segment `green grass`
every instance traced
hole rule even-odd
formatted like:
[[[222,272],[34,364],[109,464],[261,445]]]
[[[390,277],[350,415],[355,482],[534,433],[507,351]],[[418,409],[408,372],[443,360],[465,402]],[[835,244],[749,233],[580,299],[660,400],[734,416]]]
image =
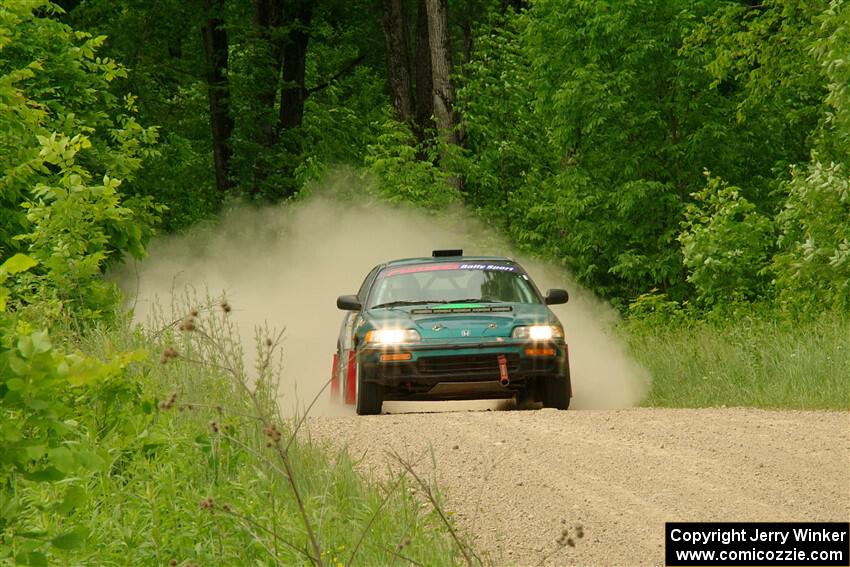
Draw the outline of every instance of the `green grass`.
[[[170,329],[155,338],[124,327],[89,334],[79,346],[85,351],[107,359],[113,353],[142,347],[150,351],[147,360],[136,364],[118,380],[95,386],[77,398],[76,419],[96,446],[103,461],[100,470],[56,483],[37,483],[18,478],[10,496],[19,505],[12,524],[0,525],[0,543],[22,564],[132,565],[314,565],[318,547],[322,565],[454,565],[463,561],[462,549],[435,508],[421,497],[433,488],[402,472],[402,464],[384,480],[362,478],[347,453],[312,445],[306,437],[296,436],[286,451],[296,421],[282,420],[270,394],[277,367],[271,362],[259,384],[249,377],[246,388],[239,383],[241,351],[223,314],[202,312],[192,333]],[[179,355],[162,363],[160,355],[166,345],[173,345]],[[55,535],[74,532],[73,545],[64,545]],[[280,433],[279,443],[267,430],[272,423]],[[274,345],[265,347],[273,361]]]
[[[652,375],[651,391],[644,404],[648,406],[683,407],[744,406],[762,408],[805,409],[846,409],[850,404],[850,316],[833,313],[826,313],[813,320],[794,323],[766,315],[752,315],[715,322],[675,320],[629,320],[622,326],[634,356]]]

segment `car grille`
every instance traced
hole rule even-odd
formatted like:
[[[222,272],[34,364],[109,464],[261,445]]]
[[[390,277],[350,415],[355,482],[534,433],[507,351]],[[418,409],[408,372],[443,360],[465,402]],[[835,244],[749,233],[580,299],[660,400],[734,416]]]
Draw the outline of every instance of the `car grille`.
[[[417,362],[419,372],[423,375],[483,374],[489,374],[495,377],[499,376],[498,354],[483,354],[481,355],[473,355],[420,357]],[[505,355],[509,373],[519,369],[519,356],[514,353]]]

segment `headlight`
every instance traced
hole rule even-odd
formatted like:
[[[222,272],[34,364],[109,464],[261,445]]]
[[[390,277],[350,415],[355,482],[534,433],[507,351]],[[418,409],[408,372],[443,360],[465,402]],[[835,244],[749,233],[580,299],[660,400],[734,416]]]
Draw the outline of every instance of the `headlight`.
[[[421,337],[416,330],[408,329],[380,329],[367,332],[365,339],[365,343],[374,343],[392,345],[407,343],[419,342]]]
[[[562,327],[558,325],[537,325],[535,326],[528,326],[516,327],[512,333],[512,338],[519,339],[542,340],[560,339],[564,336]]]

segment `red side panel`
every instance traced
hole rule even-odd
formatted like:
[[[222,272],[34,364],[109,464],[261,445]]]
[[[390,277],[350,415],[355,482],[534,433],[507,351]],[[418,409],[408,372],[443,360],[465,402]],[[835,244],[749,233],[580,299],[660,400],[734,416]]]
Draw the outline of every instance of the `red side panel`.
[[[334,402],[339,402],[340,398],[340,382],[338,368],[338,353],[335,353],[333,357],[332,370],[332,374],[331,378],[330,389],[331,400]]]
[[[355,354],[354,350],[350,350],[349,353],[345,387],[344,391],[345,393],[345,397],[344,401],[346,404],[353,405],[356,403],[356,377]]]

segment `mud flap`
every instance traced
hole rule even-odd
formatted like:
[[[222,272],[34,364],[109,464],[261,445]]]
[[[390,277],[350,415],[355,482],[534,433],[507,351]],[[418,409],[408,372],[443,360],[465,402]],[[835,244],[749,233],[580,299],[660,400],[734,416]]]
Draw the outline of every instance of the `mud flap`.
[[[330,387],[330,394],[332,402],[340,402],[340,384],[338,363],[339,361],[339,353],[337,352],[333,354],[332,373]]]
[[[356,381],[356,358],[354,350],[350,350],[349,352],[346,376],[344,403],[350,405],[355,405],[356,401],[356,390],[357,386]]]

